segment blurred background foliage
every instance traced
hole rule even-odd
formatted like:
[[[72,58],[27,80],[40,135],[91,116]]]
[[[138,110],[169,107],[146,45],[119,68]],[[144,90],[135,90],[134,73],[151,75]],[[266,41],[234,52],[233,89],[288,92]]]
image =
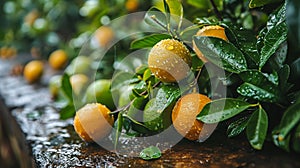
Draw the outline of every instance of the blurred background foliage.
[[[19,52],[31,53],[33,55],[40,55],[47,58],[50,52],[58,48],[66,49],[71,55],[76,56],[77,53],[86,39],[99,27],[108,23],[113,19],[131,12],[148,9],[152,3],[151,1],[133,0],[115,0],[113,1],[105,0],[40,0],[11,0],[7,1],[1,1],[0,4],[1,9],[0,12],[1,25],[0,30],[0,47],[13,47]]]
[[[8,0],[0,2],[0,17],[1,21],[0,34],[0,47],[12,48],[19,53],[31,53],[32,56],[40,56],[43,58],[47,58],[50,52],[58,48],[64,49],[69,53],[70,57],[76,57],[83,44],[97,28],[103,25],[109,24],[110,21],[131,12],[146,11],[153,5],[163,10],[163,0],[62,0]],[[214,0],[217,9],[222,12],[222,16],[227,19],[232,20],[242,25],[246,28],[257,30],[266,22],[268,10],[274,9],[269,5],[265,13],[254,10],[249,10],[249,0]],[[186,19],[196,22],[197,18],[213,16],[216,16],[212,5],[209,0],[182,0]]]

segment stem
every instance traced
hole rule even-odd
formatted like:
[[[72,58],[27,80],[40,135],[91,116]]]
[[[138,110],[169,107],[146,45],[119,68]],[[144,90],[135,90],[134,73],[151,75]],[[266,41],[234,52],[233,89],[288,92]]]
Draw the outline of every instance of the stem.
[[[128,109],[129,109],[129,108],[133,102],[134,99],[132,100],[125,106],[115,110],[109,113],[110,114],[114,114],[118,113],[122,111],[124,111]],[[151,87],[154,88],[160,84],[161,82],[160,81],[156,83]],[[138,95],[142,96],[145,95],[147,92],[147,90],[144,91]]]
[[[156,21],[156,23],[167,31],[168,31],[168,28],[160,22],[158,21],[155,15],[152,15],[151,18],[155,23]]]
[[[217,8],[216,4],[215,4],[214,0],[210,0],[211,5],[212,4],[214,12],[219,20],[222,21],[223,19],[221,14]]]
[[[154,22],[155,22],[160,26],[166,30],[173,38],[176,38],[177,34],[177,33],[176,31],[174,35],[174,32],[170,30],[170,24],[166,25],[169,27],[167,27],[160,22],[159,22],[155,16],[156,15],[152,15],[151,18]]]
[[[194,80],[190,85],[191,88],[195,86],[196,85],[201,73],[202,68],[201,67],[197,74],[196,78]]]
[[[127,110],[131,105],[133,102],[133,100],[131,101],[125,106],[115,110],[109,113],[110,114],[115,114],[120,112],[123,111]]]

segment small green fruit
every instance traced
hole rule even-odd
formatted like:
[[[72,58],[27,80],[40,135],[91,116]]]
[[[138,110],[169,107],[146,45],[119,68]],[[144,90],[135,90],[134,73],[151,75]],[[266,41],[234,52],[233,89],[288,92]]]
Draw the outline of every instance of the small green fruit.
[[[111,85],[111,80],[105,79],[100,79],[96,81],[95,81],[88,86],[86,93],[86,99],[87,103],[93,103],[97,102],[107,106],[110,109],[115,109],[114,100],[113,102],[112,94],[110,89]]]

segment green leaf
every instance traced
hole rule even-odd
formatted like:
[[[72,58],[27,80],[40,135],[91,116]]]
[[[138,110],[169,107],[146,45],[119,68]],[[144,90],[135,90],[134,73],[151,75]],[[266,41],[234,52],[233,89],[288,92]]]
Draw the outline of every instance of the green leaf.
[[[283,42],[279,47],[273,56],[270,57],[269,61],[268,61],[270,65],[273,70],[277,71],[281,68],[282,68],[286,60],[288,50],[288,46],[287,42]]]
[[[259,7],[273,3],[281,1],[282,0],[250,0],[249,7],[250,8],[255,8]]]
[[[171,113],[173,105],[166,109],[162,111],[161,110],[163,107],[164,109],[165,104],[159,104],[162,103],[155,98],[154,98],[150,100],[149,101],[146,105],[144,111],[143,120],[145,125],[149,130],[157,132],[161,131],[167,128],[171,125]]]
[[[139,81],[139,80],[133,73],[122,71],[119,72],[113,76],[111,84],[111,90],[114,91],[119,89],[123,87]]]
[[[187,0],[187,3],[191,5],[200,9],[208,9],[210,4],[209,1],[205,0]]]
[[[227,136],[230,138],[234,137],[238,135],[246,128],[247,124],[247,123],[249,119],[248,117],[242,117],[235,121],[230,124],[227,129]]]
[[[179,32],[181,27],[183,16],[183,7],[180,1],[178,0],[166,0],[166,2],[168,6],[170,14],[171,14],[170,17],[171,21],[170,19],[171,25],[173,21],[174,26],[172,26],[170,27],[175,27],[175,25],[177,25],[177,29]]]
[[[219,67],[224,69],[230,72],[237,73],[239,73],[246,70],[247,68],[247,64],[244,56],[242,52],[235,47],[232,43],[229,43],[219,38],[212,37],[198,36],[194,36],[193,38],[197,47],[208,60]]]
[[[291,138],[291,134],[288,134],[283,140],[282,137],[279,137],[278,132],[279,132],[278,127],[275,127],[272,132],[272,136],[274,144],[279,147],[287,151],[290,151],[290,144]]]
[[[148,66],[148,65],[143,64],[139,66],[135,69],[135,73],[139,75],[143,75],[146,70],[149,69]]]
[[[296,102],[296,103],[287,108],[287,109],[284,113],[280,122],[278,130],[274,132],[273,136],[278,136],[278,141],[281,141],[286,138],[289,133],[290,133],[292,129],[296,127],[296,125],[300,123],[300,102]]]
[[[130,48],[133,49],[138,49],[152,47],[157,43],[162,40],[165,39],[171,38],[171,36],[167,34],[151,34],[153,35],[146,36],[140,39],[139,39],[132,41]]]
[[[152,73],[150,69],[148,69],[144,71],[143,77],[143,81],[147,81],[152,75]]]
[[[284,41],[286,41],[287,37],[287,27],[285,22],[282,22],[282,23],[271,29],[268,32],[265,36],[264,41],[264,45],[261,50],[261,55],[259,65],[260,68],[262,68],[269,59],[275,52]]]
[[[151,133],[151,132],[145,125],[138,121],[126,114],[123,114],[123,117],[126,118],[131,121],[131,123],[132,129],[138,132],[143,134],[144,133]]]
[[[73,94],[72,87],[70,81],[70,76],[66,73],[64,73],[62,77],[61,85],[62,89],[63,92],[70,102],[74,101],[73,100]]]
[[[238,114],[252,106],[254,106],[245,101],[240,99],[228,98],[225,98],[221,99],[215,100],[207,104],[197,116],[197,119],[205,123],[216,123],[230,118]]]
[[[261,53],[261,50],[264,45],[264,43],[265,37],[268,31],[267,27],[265,27],[261,30],[260,30],[259,34],[258,34],[256,46],[258,53]],[[259,59],[260,61],[260,56]]]
[[[293,48],[294,51],[299,52],[300,50],[300,27],[299,22],[300,18],[300,14],[299,10],[300,6],[299,0],[289,0],[287,1],[286,12],[286,20],[288,28],[289,33],[288,34],[289,43],[289,47]]]
[[[226,35],[230,42],[234,43],[245,55],[245,57],[247,61],[248,62],[252,61],[253,62],[256,64],[258,63],[260,58],[256,47],[257,40],[255,35],[252,31],[244,29],[231,25],[224,25],[226,26],[225,31]]]
[[[246,130],[247,137],[252,147],[258,150],[262,149],[267,133],[268,127],[268,118],[267,114],[264,110],[264,109],[260,107],[260,108],[253,113],[250,118],[247,125]]]
[[[285,22],[286,18],[286,1],[285,3],[272,13],[270,14],[268,18],[267,27],[268,31],[269,31],[280,24],[283,24],[281,23]]]
[[[268,75],[270,74],[263,73],[257,70],[248,70],[239,74],[240,78],[245,82],[247,82],[258,86],[269,85],[273,87],[278,87],[274,85],[278,85],[278,78],[273,75]]]
[[[278,73],[279,79],[279,87],[282,92],[285,93],[291,88],[290,83],[289,85],[288,80],[290,76],[290,69],[289,65],[285,64],[279,71]]]
[[[187,43],[191,42],[194,39],[192,39],[195,34],[199,31],[199,27],[201,26],[198,25],[192,25],[185,28],[185,29],[180,32],[180,34],[181,40]]]
[[[138,83],[134,85],[133,92],[136,97],[139,97],[144,95],[140,95],[143,93],[147,91],[147,83],[146,82],[142,80],[143,81],[141,81]]]
[[[164,13],[158,9],[154,7],[150,8],[146,13],[144,19],[145,22],[149,25],[160,30],[167,30],[167,23],[168,23],[166,19],[166,17]]]
[[[293,150],[299,153],[300,153],[300,125],[299,123],[294,133],[292,144]]]
[[[159,104],[163,104],[164,106],[157,110],[163,111],[171,104],[175,102],[181,96],[181,92],[180,88],[179,88],[175,86],[169,86],[165,85],[159,89],[156,96],[156,100]]]
[[[300,58],[297,59],[290,64],[291,75],[290,78],[292,81],[298,81],[300,77]]]
[[[237,92],[241,95],[247,97],[257,100],[267,102],[275,102],[279,100],[279,91],[274,86],[270,85],[260,85],[260,86],[245,82],[237,88]]]
[[[60,119],[64,120],[74,117],[74,116],[76,112],[75,108],[73,104],[74,103],[70,103],[68,104],[60,110]]]
[[[161,152],[159,148],[155,146],[150,146],[150,147],[143,149],[140,153],[140,158],[144,159],[145,160],[150,160],[157,159],[161,157]]]
[[[147,99],[143,97],[138,97],[134,98],[127,112],[127,115],[131,117],[133,119],[140,122],[143,121],[143,111],[144,107],[147,102],[148,99]]]
[[[212,9],[213,8],[210,2],[206,0],[187,0],[187,3],[199,9],[198,11],[208,11]],[[217,5],[218,10],[222,10],[223,8],[223,0],[214,0],[216,7]]]
[[[115,122],[116,124],[115,134],[114,141],[114,149],[117,149],[117,147],[119,140],[120,135],[122,130],[123,124],[123,114],[120,112],[118,115],[117,121]]]

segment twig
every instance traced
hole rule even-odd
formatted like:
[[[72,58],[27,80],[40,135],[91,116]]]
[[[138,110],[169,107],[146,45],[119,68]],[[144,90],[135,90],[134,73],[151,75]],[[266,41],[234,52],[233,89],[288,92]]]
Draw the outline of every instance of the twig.
[[[214,11],[214,12],[219,20],[222,21],[223,19],[221,14],[217,8],[216,4],[215,4],[214,0],[210,0],[211,5],[212,4]]]

